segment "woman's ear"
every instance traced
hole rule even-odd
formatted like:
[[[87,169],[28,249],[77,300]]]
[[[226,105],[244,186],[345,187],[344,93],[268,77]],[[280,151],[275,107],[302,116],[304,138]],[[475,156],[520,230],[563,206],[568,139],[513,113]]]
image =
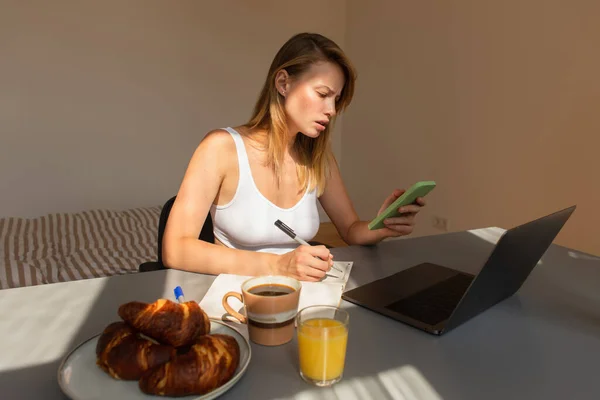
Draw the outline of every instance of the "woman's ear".
[[[285,98],[289,87],[289,75],[285,69],[281,69],[283,70],[278,71],[275,78],[275,86],[280,95],[281,95]]]

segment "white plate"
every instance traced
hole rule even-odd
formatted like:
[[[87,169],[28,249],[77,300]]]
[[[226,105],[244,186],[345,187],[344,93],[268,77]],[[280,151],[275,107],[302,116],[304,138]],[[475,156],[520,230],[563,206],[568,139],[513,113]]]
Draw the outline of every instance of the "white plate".
[[[58,370],[58,381],[62,391],[70,398],[75,400],[100,399],[120,399],[124,400],[137,399],[147,399],[158,400],[162,398],[167,399],[172,398],[165,396],[155,396],[147,395],[140,390],[137,381],[125,381],[114,379],[96,365],[96,346],[100,333],[79,345],[64,358]],[[249,342],[236,330],[218,321],[211,320],[211,333],[227,334],[233,336],[239,344],[240,350],[240,362],[232,378],[222,386],[202,396],[196,396],[176,397],[181,400],[203,400],[214,399],[233,387],[245,372],[249,364],[251,356],[251,348]]]

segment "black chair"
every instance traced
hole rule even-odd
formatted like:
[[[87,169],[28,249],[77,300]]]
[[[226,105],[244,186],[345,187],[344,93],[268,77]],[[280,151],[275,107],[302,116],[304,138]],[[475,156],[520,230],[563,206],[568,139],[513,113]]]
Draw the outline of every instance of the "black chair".
[[[177,196],[172,196],[164,205],[161,211],[161,214],[159,218],[157,243],[157,261],[151,261],[143,263],[138,267],[139,272],[145,272],[166,269],[163,263],[162,256],[162,242],[167,220],[176,197]],[[213,231],[213,225],[210,213],[208,213],[198,239],[211,243],[215,243],[215,239]],[[313,246],[320,245],[324,245],[328,248],[331,248],[331,246],[315,241],[309,241],[308,243]]]
[[[177,196],[173,196],[163,206],[159,219],[157,243],[157,261],[152,261],[143,263],[138,267],[139,272],[145,272],[166,269],[163,263],[162,254],[162,242],[167,221],[174,202]],[[198,239],[211,243],[215,242],[212,219],[209,212],[200,233]]]

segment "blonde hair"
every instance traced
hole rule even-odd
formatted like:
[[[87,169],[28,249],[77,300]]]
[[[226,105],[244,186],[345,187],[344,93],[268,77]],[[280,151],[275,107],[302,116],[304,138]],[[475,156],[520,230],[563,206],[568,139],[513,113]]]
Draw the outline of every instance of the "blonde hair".
[[[278,91],[275,84],[276,77],[279,71],[285,70],[290,77],[296,77],[307,71],[311,65],[320,62],[332,62],[338,65],[343,71],[345,83],[338,100],[336,102],[336,115],[342,112],[350,103],[353,96],[356,77],[356,72],[350,61],[336,43],[320,34],[308,33],[300,33],[290,38],[280,49],[275,56],[269,69],[267,77],[256,104],[251,119],[245,126],[249,128],[258,128],[266,130],[268,134],[265,148],[267,153],[267,164],[272,167],[279,183],[281,178],[281,166],[287,141],[286,118],[284,107],[284,98]],[[329,166],[334,159],[330,144],[330,136],[335,120],[334,116],[322,133],[316,138],[310,138],[302,134],[297,135],[294,145],[299,161],[297,172],[303,190],[311,190],[316,189],[318,197],[323,193],[329,173]]]

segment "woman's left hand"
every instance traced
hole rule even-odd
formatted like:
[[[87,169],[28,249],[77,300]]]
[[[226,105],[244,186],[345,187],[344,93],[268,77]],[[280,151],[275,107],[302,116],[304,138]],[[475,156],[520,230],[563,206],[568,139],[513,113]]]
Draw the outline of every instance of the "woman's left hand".
[[[382,229],[384,236],[389,237],[396,237],[411,234],[414,228],[416,215],[422,207],[426,205],[424,198],[418,197],[414,204],[406,205],[399,208],[400,215],[396,217],[385,219],[384,222],[385,228]],[[378,216],[392,203],[406,191],[402,189],[396,189],[384,202],[377,214]]]

